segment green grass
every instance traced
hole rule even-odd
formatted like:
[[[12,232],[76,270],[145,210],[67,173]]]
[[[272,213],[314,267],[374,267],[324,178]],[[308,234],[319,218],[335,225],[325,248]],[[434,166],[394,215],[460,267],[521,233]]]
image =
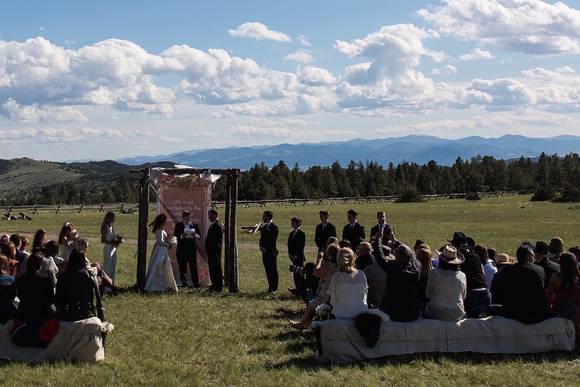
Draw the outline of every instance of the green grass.
[[[175,296],[150,296],[128,293],[105,300],[106,316],[117,328],[109,336],[105,362],[98,364],[46,364],[34,366],[16,363],[0,363],[0,385],[190,385],[205,384],[228,385],[452,385],[482,384],[491,385],[578,385],[580,381],[580,359],[577,354],[555,354],[528,356],[434,355],[411,356],[349,365],[320,365],[315,360],[316,349],[313,336],[290,330],[286,321],[297,316],[301,303],[283,292],[272,298],[262,293],[267,286],[257,247],[257,236],[239,233],[241,293],[216,295],[203,291],[184,290]],[[411,244],[417,239],[423,239],[437,248],[455,231],[462,230],[484,244],[512,254],[521,240],[549,239],[560,235],[568,245],[580,244],[580,206],[549,203],[530,203],[527,196],[468,202],[460,200],[405,204],[367,204],[357,206],[361,222],[370,230],[377,210],[384,209],[399,238]],[[17,231],[31,234],[40,226],[55,236],[64,220],[71,220],[82,235],[97,239],[102,215],[97,213],[69,214],[42,213],[31,222],[0,222],[0,231]],[[291,275],[286,270],[285,243],[291,215],[301,216],[309,245],[313,247],[313,229],[318,220],[318,206],[274,207],[275,221],[281,227],[279,267],[282,290],[291,285]],[[117,230],[130,240],[121,247],[116,279],[122,287],[135,283],[135,242],[137,215],[119,215],[117,219]],[[259,221],[262,208],[239,209],[238,226],[254,224]],[[347,206],[340,205],[330,208],[332,221],[340,228],[345,222]],[[100,256],[101,245],[94,241],[88,253],[94,260]],[[314,249],[310,247],[308,256],[313,259]]]

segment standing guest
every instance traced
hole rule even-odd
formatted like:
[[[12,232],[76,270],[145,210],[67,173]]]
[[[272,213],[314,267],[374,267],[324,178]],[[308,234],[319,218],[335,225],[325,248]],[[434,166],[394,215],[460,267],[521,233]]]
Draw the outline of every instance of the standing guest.
[[[152,252],[148,267],[144,290],[147,292],[163,292],[178,293],[177,285],[173,273],[168,251],[171,247],[171,243],[164,229],[168,217],[164,214],[159,214],[149,226],[151,227],[151,233],[155,234],[155,246]]]
[[[2,243],[0,245],[0,254],[4,255],[7,259],[8,263],[8,272],[11,276],[16,277],[18,272],[18,263],[16,254],[17,252],[16,246],[8,240],[8,242]]]
[[[310,323],[315,317],[317,307],[323,304],[328,304],[330,299],[328,292],[330,281],[337,268],[336,260],[340,248],[337,243],[332,243],[327,246],[326,253],[318,253],[315,269],[313,275],[319,279],[319,284],[317,290],[316,297],[311,301],[308,304],[301,321],[290,321],[290,325],[296,329],[302,330],[307,329]]]
[[[103,243],[103,269],[114,284],[115,280],[117,257],[117,249],[120,243],[114,231],[113,225],[115,221],[115,214],[112,212],[107,212],[104,217],[101,227],[101,243]],[[105,291],[112,292],[111,288],[107,287]]]
[[[551,239],[549,246],[549,251],[548,258],[553,261],[557,263],[558,263],[559,257],[564,251],[564,243],[562,239],[558,237],[555,237]]]
[[[415,252],[417,259],[421,264],[421,270],[419,283],[420,289],[420,306],[423,311],[428,301],[428,297],[426,296],[426,292],[427,284],[430,272],[433,270],[432,257],[432,252],[430,247],[426,244],[419,244],[415,250]]]
[[[576,333],[576,343],[577,349],[580,345],[580,270],[578,266],[578,261],[573,253],[561,253],[559,262],[560,271],[552,276],[547,290],[547,294],[550,301],[552,311],[557,316],[569,319],[574,322]]]
[[[8,261],[6,257],[0,254],[0,323],[4,324],[15,317],[17,310],[15,304],[16,290],[13,276],[9,275],[8,270]]]
[[[363,272],[356,269],[356,254],[349,248],[341,248],[338,253],[337,258],[337,263],[338,271],[332,275],[327,294],[330,296],[330,302],[332,306],[332,312],[337,319],[353,319],[359,314],[368,311],[367,298],[368,287],[366,277]]]
[[[77,321],[82,320],[96,316],[103,321],[104,317],[98,285],[87,271],[86,259],[85,255],[77,250],[73,250],[70,255],[68,265],[66,271],[60,275],[56,291],[56,300],[57,316],[59,320],[68,321]],[[94,301],[96,301],[96,310],[95,305]]]
[[[260,234],[259,246],[262,256],[262,260],[265,270],[268,282],[268,292],[275,294],[278,289],[278,282],[277,259],[278,252],[276,244],[279,233],[278,226],[273,223],[273,213],[270,211],[264,211],[262,218],[263,224],[261,225],[259,230]]]
[[[476,245],[474,249],[474,253],[479,257],[482,266],[486,281],[486,286],[489,290],[491,288],[491,284],[494,276],[497,271],[497,269],[494,265],[492,260],[489,257],[488,249],[482,245]]]
[[[544,289],[545,277],[543,269],[533,263],[534,259],[534,253],[531,247],[523,244],[517,249],[516,255],[517,263],[498,272],[494,278],[492,284],[493,303],[501,305],[501,309],[496,313],[505,317],[515,319],[526,324],[534,324],[542,321],[548,317],[548,306],[546,296]]]
[[[464,261],[459,252],[454,246],[446,245],[441,252],[439,259],[439,266],[429,273],[426,290],[426,296],[429,300],[425,308],[424,316],[425,318],[449,321],[458,321],[464,318],[465,314],[464,301],[467,294],[467,284],[466,275],[460,270],[460,266]]]
[[[380,232],[383,236],[382,245],[387,246],[390,241],[389,237],[391,236],[387,233],[387,229],[392,227],[386,223],[386,215],[384,211],[380,211],[376,213],[377,220],[377,224],[371,228],[370,236],[376,236]]]
[[[223,235],[223,228],[218,218],[218,212],[212,208],[208,212],[208,219],[210,223],[205,240],[205,248],[208,261],[209,271],[211,282],[210,290],[212,291],[221,292],[223,284],[223,276],[222,272],[221,259]]]
[[[325,210],[319,211],[319,215],[321,223],[316,226],[315,233],[315,242],[318,248],[318,252],[326,252],[327,243],[329,238],[337,236],[336,229],[334,225],[328,221],[329,219],[329,212]]]
[[[16,274],[16,278],[25,273],[26,269],[27,261],[29,254],[21,250],[21,238],[20,234],[13,234],[10,236],[10,240],[14,245],[16,249],[15,258],[18,263],[18,266]]]
[[[63,225],[59,234],[58,240],[59,250],[58,255],[64,260],[65,265],[71,252],[75,249],[76,245],[76,241],[78,238],[78,233],[74,226],[71,222],[65,222]]]
[[[548,258],[549,252],[549,245],[542,241],[537,241],[534,249],[535,257],[535,264],[539,266],[544,270],[545,278],[545,287],[547,287],[550,281],[551,277],[555,274],[560,272],[560,266],[556,263]]]
[[[419,319],[420,309],[420,286],[419,282],[422,269],[411,248],[403,244],[399,244],[395,250],[395,260],[389,261],[380,256],[382,249],[377,251],[377,262],[387,274],[387,283],[385,293],[381,310],[388,314],[391,320],[402,322],[413,321]]]
[[[344,226],[342,236],[342,240],[348,240],[352,245],[353,249],[356,249],[360,243],[365,240],[365,232],[364,227],[357,220],[357,212],[353,209],[351,209],[347,212],[348,224]]]
[[[369,242],[362,242],[356,247],[356,252],[357,256],[356,263],[357,270],[364,270],[368,266],[373,265],[373,255],[372,257],[373,248]]]
[[[188,287],[187,274],[188,264],[192,280],[192,285],[195,289],[200,287],[197,266],[197,241],[200,237],[199,225],[191,223],[190,212],[185,210],[182,214],[182,221],[177,223],[174,230],[174,235],[177,239],[177,245],[176,256],[178,263],[180,275],[180,280],[183,287]]]
[[[46,232],[44,229],[40,229],[36,231],[36,232],[33,239],[32,249],[40,249],[44,248]]]
[[[302,287],[304,279],[303,271],[305,260],[305,255],[304,253],[306,237],[304,232],[300,229],[301,223],[301,219],[294,216],[291,220],[291,224],[292,230],[289,234],[287,244],[289,258],[292,271],[295,288],[293,289],[287,289],[292,293],[296,294]]]

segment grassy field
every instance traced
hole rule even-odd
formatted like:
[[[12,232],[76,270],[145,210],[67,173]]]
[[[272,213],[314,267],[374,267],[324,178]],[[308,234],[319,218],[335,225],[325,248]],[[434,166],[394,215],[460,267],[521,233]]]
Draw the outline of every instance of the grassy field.
[[[195,385],[204,384],[227,385],[452,385],[482,384],[489,385],[580,385],[580,356],[576,354],[556,354],[529,356],[427,355],[391,359],[345,366],[318,364],[315,359],[316,350],[313,336],[290,330],[287,320],[299,316],[300,302],[283,291],[273,297],[264,294],[267,284],[257,249],[257,236],[239,233],[241,293],[233,295],[225,293],[218,295],[204,291],[186,290],[175,296],[150,296],[128,293],[105,300],[106,316],[117,328],[109,337],[105,362],[101,364],[47,364],[34,366],[14,363],[0,363],[0,385]],[[521,196],[472,202],[460,200],[405,204],[368,204],[358,206],[360,222],[369,228],[375,223],[374,215],[378,209],[386,210],[389,223],[395,226],[398,238],[410,244],[419,238],[438,248],[456,231],[462,231],[484,244],[512,254],[521,240],[548,240],[554,236],[561,236],[567,245],[580,245],[580,206],[567,204],[531,203],[528,197]],[[0,222],[0,231],[32,234],[38,228],[43,227],[52,235],[56,235],[65,220],[73,221],[82,236],[98,238],[101,213],[41,214],[29,222]],[[290,229],[289,218],[295,215],[302,217],[310,248],[308,258],[314,259],[313,238],[314,228],[318,220],[317,206],[273,208],[275,221],[281,228],[279,268],[282,290],[291,285],[291,276],[286,269],[285,240]],[[137,215],[118,215],[116,229],[129,240],[121,247],[116,279],[121,286],[134,285]],[[255,224],[260,220],[261,208],[239,209],[238,226]],[[330,207],[331,221],[341,228],[346,221],[347,205]],[[101,246],[95,239],[89,250],[90,257],[99,259]]]

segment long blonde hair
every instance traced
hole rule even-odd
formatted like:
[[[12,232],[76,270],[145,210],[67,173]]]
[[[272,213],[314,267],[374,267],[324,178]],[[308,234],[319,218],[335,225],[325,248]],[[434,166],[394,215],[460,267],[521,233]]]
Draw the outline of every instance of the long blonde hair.
[[[342,272],[352,273],[356,270],[355,265],[356,259],[356,255],[352,249],[346,247],[340,249],[337,256],[337,260],[338,270]]]

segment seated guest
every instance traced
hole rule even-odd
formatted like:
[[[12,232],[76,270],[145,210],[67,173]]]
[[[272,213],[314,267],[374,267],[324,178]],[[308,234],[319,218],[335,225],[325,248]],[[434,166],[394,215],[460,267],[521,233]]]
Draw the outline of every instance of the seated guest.
[[[315,277],[319,278],[319,282],[317,290],[316,297],[311,301],[308,304],[303,317],[301,321],[290,321],[291,326],[297,329],[302,330],[306,329],[315,316],[316,310],[317,307],[323,304],[328,304],[330,300],[328,292],[330,281],[337,268],[336,261],[339,249],[340,249],[338,243],[330,243],[326,249],[326,253],[319,253],[316,263],[316,267],[313,273]]]
[[[64,271],[66,267],[66,263],[64,259],[58,255],[59,247],[56,241],[52,240],[44,244],[43,250],[45,255],[43,256],[52,258],[54,262],[57,266],[60,271]]]
[[[560,254],[564,252],[564,244],[562,239],[558,237],[553,237],[555,238],[552,238],[549,245],[549,249],[548,258],[553,261],[557,263],[558,263],[559,258]]]
[[[414,255],[413,251],[407,246],[403,244],[399,244],[395,251],[395,260],[389,261],[380,256],[382,249],[377,251],[377,256],[375,256],[377,262],[385,272],[387,276],[386,288],[381,309],[388,314],[391,320],[403,322],[415,320],[419,318],[420,310],[420,281],[421,265]]]
[[[559,263],[560,271],[554,274],[551,278],[547,291],[548,299],[550,300],[551,310],[556,316],[566,318],[572,320],[575,324],[577,349],[580,345],[580,270],[578,266],[578,261],[573,253],[561,253]]]
[[[426,296],[429,300],[425,308],[424,318],[451,321],[459,321],[465,317],[464,300],[467,294],[467,282],[466,275],[460,270],[460,266],[464,261],[457,249],[452,245],[448,245],[443,248],[439,257],[439,266],[429,273],[426,290]]]
[[[357,270],[364,270],[365,268],[373,263],[372,252],[373,249],[370,243],[366,242],[361,242],[356,249],[357,258],[356,259],[356,266]]]
[[[496,261],[497,251],[497,250],[493,248],[487,248],[487,250],[489,261],[490,259],[495,266]]]
[[[535,264],[539,266],[544,270],[545,278],[545,287],[547,287],[552,276],[555,274],[560,272],[560,266],[556,263],[548,258],[549,252],[549,245],[542,241],[537,241],[534,249],[535,257]]]
[[[480,257],[473,253],[474,247],[458,249],[464,255],[464,261],[461,265],[461,271],[465,274],[467,283],[467,294],[464,305],[466,312],[468,318],[477,318],[484,317],[491,302],[491,294],[488,289],[486,279]]]
[[[426,290],[428,279],[429,273],[433,270],[432,257],[432,253],[431,248],[425,243],[418,245],[415,251],[417,259],[421,264],[421,269],[419,285],[420,287],[420,302],[421,310],[423,310],[427,303],[428,299],[426,295]]]
[[[353,209],[351,209],[347,212],[348,224],[344,226],[342,236],[342,240],[348,240],[351,244],[355,250],[361,242],[365,240],[365,231],[364,227],[357,220],[357,212]]]
[[[26,271],[26,264],[29,254],[21,250],[21,238],[20,234],[12,234],[10,237],[10,241],[14,244],[16,251],[15,258],[18,263],[18,267],[16,275],[16,278],[25,273]]]
[[[30,252],[28,250],[30,243],[30,238],[25,235],[20,235],[20,251],[24,252],[28,257],[30,254]]]
[[[359,314],[368,311],[367,298],[368,285],[364,273],[356,269],[356,254],[349,248],[341,248],[338,253],[337,258],[338,271],[332,275],[328,290],[332,307],[332,312],[336,318],[343,319],[350,319],[354,318]]]
[[[35,232],[35,234],[33,240],[32,249],[40,249],[44,248],[46,232],[44,229],[40,229]]]
[[[16,290],[14,282],[14,277],[8,274],[8,259],[0,254],[0,323],[3,324],[14,318],[17,310],[15,304]]]
[[[86,255],[89,245],[89,240],[85,238],[79,238],[77,241],[77,246],[76,250],[81,253],[85,256],[86,268],[87,272],[95,279],[100,289],[111,289],[112,295],[117,295],[119,291],[118,287],[113,284],[113,280],[103,269],[99,262],[91,263],[89,259]],[[103,294],[103,291],[100,292]]]
[[[18,271],[18,263],[16,254],[17,250],[15,245],[9,239],[8,241],[0,244],[0,254],[4,255],[7,259],[8,263],[8,274],[14,277],[17,277]]]
[[[543,269],[534,264],[534,254],[532,248],[523,244],[518,249],[516,253],[517,263],[498,272],[495,276],[492,283],[492,289],[493,303],[502,305],[501,310],[496,313],[505,317],[512,318],[527,324],[532,324],[540,322],[548,317],[548,308],[546,296],[544,289],[544,282],[545,275]]]
[[[54,317],[55,307],[54,302],[55,296],[52,284],[48,278],[38,275],[43,262],[43,258],[40,254],[35,254],[30,256],[28,260],[26,274],[18,278],[16,285],[17,294],[20,301],[18,307],[18,311],[17,315],[19,319],[26,322],[35,321],[43,321]]]
[[[59,276],[56,292],[56,298],[57,316],[60,320],[69,321],[76,321],[85,319],[96,316],[103,320],[104,318],[98,286],[91,276],[87,271],[86,258],[84,254],[74,249],[69,256],[69,260],[66,271]]]
[[[367,279],[367,283],[369,288],[367,298],[369,306],[376,308],[380,308],[382,304],[385,293],[387,276],[385,272],[377,262],[377,259],[374,255],[378,256],[378,259],[386,259],[383,257],[388,257],[387,260],[394,260],[394,257],[390,255],[390,248],[381,245],[379,242],[380,235],[378,235],[373,240],[373,248],[374,254],[371,259],[371,264],[367,266],[363,270]],[[378,254],[378,249],[382,249],[382,254]]]
[[[497,269],[494,265],[492,259],[489,258],[489,249],[482,245],[476,245],[474,249],[474,253],[479,257],[482,266],[486,281],[486,287],[490,290],[493,277],[497,271]]]

